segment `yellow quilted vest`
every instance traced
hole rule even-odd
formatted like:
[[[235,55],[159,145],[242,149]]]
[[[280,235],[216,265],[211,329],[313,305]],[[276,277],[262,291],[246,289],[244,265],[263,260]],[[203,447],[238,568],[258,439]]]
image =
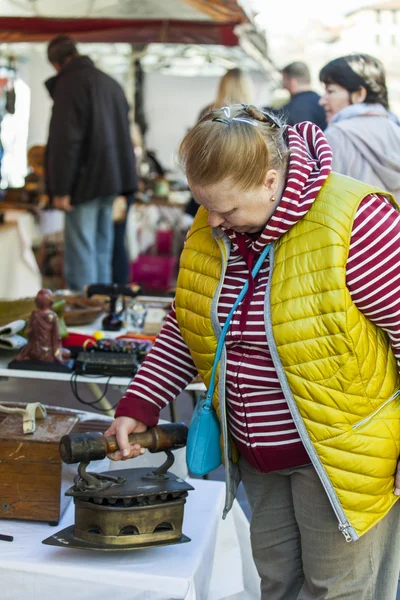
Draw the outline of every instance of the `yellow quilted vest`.
[[[396,362],[386,334],[370,322],[354,305],[346,285],[346,266],[353,220],[359,204],[365,196],[378,190],[355,180],[336,174],[331,174],[308,213],[274,244],[274,250],[271,254],[271,272],[266,301],[266,333],[272,357],[296,425],[325,488],[343,529],[349,528],[352,540],[364,534],[388,512],[397,499],[393,494],[393,479],[400,450],[400,400],[393,397],[400,383]],[[182,256],[176,299],[177,318],[182,335],[204,380],[208,384],[217,342],[215,328],[215,310],[225,270],[229,245],[221,239],[215,239],[207,223],[207,212],[201,208],[189,234]],[[214,401],[218,412],[218,397]]]
[[[217,344],[216,332],[211,321],[211,312],[212,302],[218,299],[218,288],[222,287],[223,279],[222,274],[226,269],[228,255],[225,246],[218,238],[214,239],[211,228],[208,224],[208,213],[204,208],[200,207],[190,231],[187,236],[180,260],[180,266],[175,301],[178,324],[184,340],[190,350],[194,362],[207,387],[209,385]],[[217,368],[215,391],[213,404],[220,418],[220,412],[218,397],[218,389],[219,367]]]

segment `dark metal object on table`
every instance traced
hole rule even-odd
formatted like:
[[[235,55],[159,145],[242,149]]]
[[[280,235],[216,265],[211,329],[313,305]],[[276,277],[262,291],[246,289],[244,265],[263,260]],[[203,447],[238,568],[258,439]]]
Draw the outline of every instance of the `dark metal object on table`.
[[[98,550],[129,550],[154,546],[184,543],[190,540],[182,532],[183,512],[188,492],[194,488],[168,470],[175,462],[171,449],[185,447],[188,429],[182,422],[157,426],[144,432],[130,435],[129,440],[131,444],[137,443],[153,452],[166,451],[167,457],[165,463],[156,469],[146,468],[132,468],[118,471],[118,476],[112,476],[109,472],[91,473],[86,470],[90,460],[99,460],[118,449],[115,437],[107,437],[99,433],[93,433],[63,436],[60,443],[60,454],[63,461],[69,464],[81,461],[78,470],[79,475],[75,479],[75,485],[65,493],[74,498],[75,510],[75,524],[47,539],[42,543],[64,547]]]
[[[63,461],[68,464],[72,464],[80,462],[88,462],[91,460],[101,460],[105,458],[107,454],[115,452],[118,448],[117,442],[115,436],[105,436],[101,433],[93,432],[88,433],[83,433],[66,435],[61,438],[60,445],[60,454]],[[186,445],[187,435],[187,427],[182,423],[172,423],[168,424],[160,425],[141,433],[130,434],[128,438],[131,444],[138,444],[152,452],[158,452],[168,450],[171,448],[181,448]]]
[[[123,323],[122,314],[123,310],[118,312],[116,308],[116,304],[119,297],[135,297],[141,293],[141,288],[137,285],[134,286],[113,283],[115,284],[92,284],[88,286],[86,294],[89,298],[94,295],[104,295],[110,297],[110,306],[108,314],[104,318],[102,322],[103,329],[107,331],[119,331],[122,327]]]
[[[88,473],[86,469],[90,462],[80,462],[78,468],[78,474],[75,478],[75,490],[84,492],[89,491],[98,491],[109,488],[114,483],[125,483],[125,479],[122,477],[114,477],[109,475],[94,473]]]
[[[133,354],[114,352],[104,352],[96,350],[91,350],[86,352],[79,352],[75,361],[75,373],[85,375],[101,375],[111,377],[127,377],[132,378],[136,373],[138,369],[138,362],[137,357]]]

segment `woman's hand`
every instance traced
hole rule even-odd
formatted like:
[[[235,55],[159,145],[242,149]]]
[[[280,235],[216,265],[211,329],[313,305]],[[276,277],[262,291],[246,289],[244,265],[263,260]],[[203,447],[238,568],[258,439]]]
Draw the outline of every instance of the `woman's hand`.
[[[103,435],[108,436],[115,435],[119,450],[107,456],[114,461],[125,460],[136,457],[144,453],[145,449],[138,444],[130,445],[128,439],[128,435],[132,433],[139,433],[147,430],[147,426],[143,423],[135,419],[128,417],[117,417],[106,432]]]

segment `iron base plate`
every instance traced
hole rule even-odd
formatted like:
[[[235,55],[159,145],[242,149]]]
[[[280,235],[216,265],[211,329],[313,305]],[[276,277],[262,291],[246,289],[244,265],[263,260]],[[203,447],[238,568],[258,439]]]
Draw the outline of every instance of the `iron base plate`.
[[[103,543],[96,543],[79,539],[74,536],[74,524],[64,529],[52,536],[42,541],[43,544],[67,548],[101,551],[124,551],[141,549],[186,543],[192,540],[183,534],[179,539],[169,541],[165,541],[143,544],[139,544],[134,546],[130,545],[125,546],[121,545],[117,546]]]

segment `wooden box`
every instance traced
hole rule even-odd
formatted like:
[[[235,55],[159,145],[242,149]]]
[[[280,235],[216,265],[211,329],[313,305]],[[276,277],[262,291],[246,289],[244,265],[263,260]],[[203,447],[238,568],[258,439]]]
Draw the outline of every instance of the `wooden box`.
[[[62,436],[71,432],[84,431],[105,431],[112,420],[94,420],[80,419],[86,413],[47,407],[48,416],[43,420],[37,420],[35,434],[22,434],[22,416],[17,414],[0,413],[0,519],[18,519],[49,522],[51,524],[57,524],[71,499],[65,496],[66,489],[72,485],[73,476],[77,471],[77,465],[65,465],[61,460],[59,453],[59,442]]]

